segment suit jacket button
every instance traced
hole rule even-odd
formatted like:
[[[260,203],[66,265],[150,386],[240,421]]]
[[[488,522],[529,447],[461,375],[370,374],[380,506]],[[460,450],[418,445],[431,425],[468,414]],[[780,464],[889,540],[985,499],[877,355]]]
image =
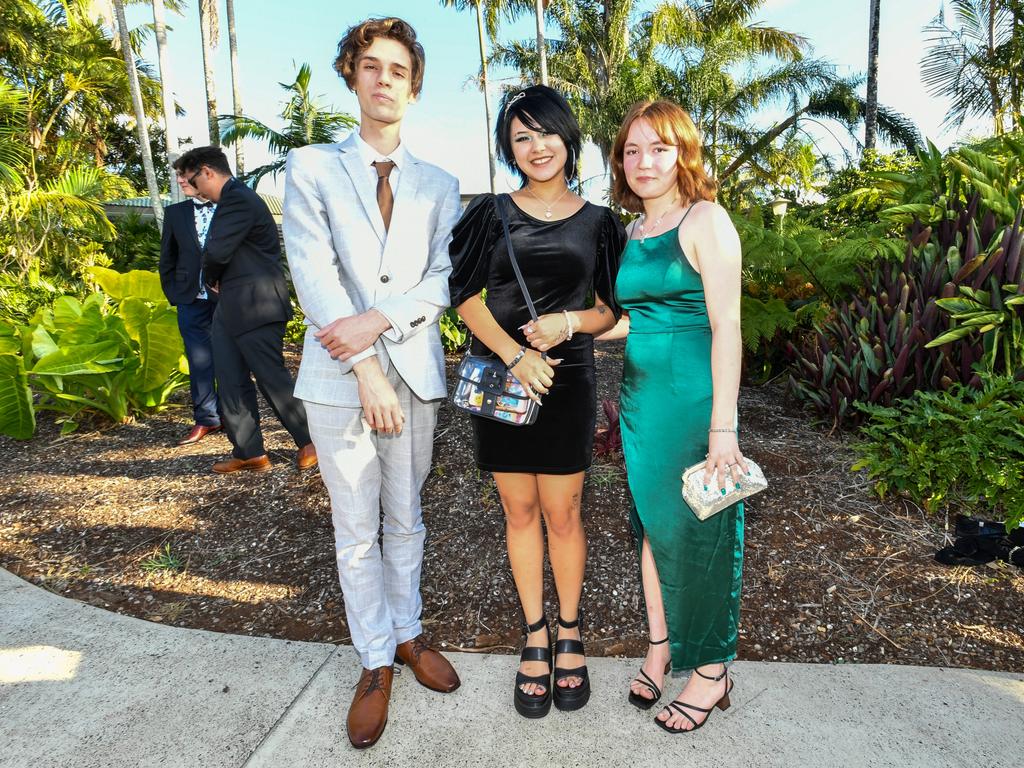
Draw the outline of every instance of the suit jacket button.
[[[386,275],[381,275],[380,280],[383,283],[388,283],[390,279],[388,275],[384,274]]]

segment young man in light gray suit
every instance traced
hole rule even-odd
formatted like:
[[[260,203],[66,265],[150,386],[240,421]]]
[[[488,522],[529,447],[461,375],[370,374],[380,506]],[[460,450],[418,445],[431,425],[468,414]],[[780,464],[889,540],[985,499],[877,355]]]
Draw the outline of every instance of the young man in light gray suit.
[[[372,746],[385,730],[394,662],[407,664],[422,685],[446,693],[460,685],[453,667],[422,638],[420,583],[424,536],[419,492],[429,470],[437,409],[446,392],[438,319],[448,305],[449,241],[461,208],[456,178],[412,156],[400,140],[400,124],[408,104],[414,102],[422,86],[424,54],[412,28],[399,18],[371,19],[348,30],[339,45],[335,68],[359,99],[361,128],[339,144],[310,146],[292,151],[288,157],[283,229],[292,279],[308,325],[295,393],[305,403],[310,431],[331,500],[338,568],[350,634],[364,666],[346,722],[350,741],[358,748]],[[383,510],[383,556],[377,543]]]

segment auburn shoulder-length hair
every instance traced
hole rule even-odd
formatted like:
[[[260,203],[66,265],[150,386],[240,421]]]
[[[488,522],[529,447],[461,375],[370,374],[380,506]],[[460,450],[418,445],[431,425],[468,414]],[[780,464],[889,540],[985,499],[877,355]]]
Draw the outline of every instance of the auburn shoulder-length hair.
[[[628,185],[623,165],[625,144],[632,124],[639,119],[645,119],[664,143],[678,148],[678,189],[683,202],[695,202],[699,200],[714,201],[717,191],[717,183],[709,176],[704,167],[700,134],[689,115],[683,108],[668,99],[641,102],[634,105],[624,119],[614,142],[611,156],[614,200],[626,210],[635,213],[643,212],[643,202]]]

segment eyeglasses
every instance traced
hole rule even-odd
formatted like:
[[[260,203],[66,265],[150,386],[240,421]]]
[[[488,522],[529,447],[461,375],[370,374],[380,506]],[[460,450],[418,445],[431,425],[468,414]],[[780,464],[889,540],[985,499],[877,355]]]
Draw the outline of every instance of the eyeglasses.
[[[203,168],[202,167],[190,178],[186,178],[187,183],[191,186],[195,187],[195,181],[198,176],[202,173]]]

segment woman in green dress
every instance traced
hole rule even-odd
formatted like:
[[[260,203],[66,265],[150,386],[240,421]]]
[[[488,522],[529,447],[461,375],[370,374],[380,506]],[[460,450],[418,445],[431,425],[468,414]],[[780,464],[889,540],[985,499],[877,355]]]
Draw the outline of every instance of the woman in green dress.
[[[740,307],[741,244],[727,212],[714,202],[716,186],[704,171],[699,134],[685,111],[670,101],[636,104],[621,127],[612,154],[615,198],[625,209],[642,213],[631,226],[617,277],[616,296],[625,313],[622,321],[603,338],[627,337],[620,404],[623,447],[634,508],[630,519],[637,534],[651,643],[640,671],[630,686],[629,702],[647,710],[660,698],[668,670],[694,670],[677,698],[659,711],[655,723],[672,733],[701,728],[715,706],[726,710],[732,685],[725,664],[736,656],[743,540],[743,504],[735,505],[701,522],[681,497],[681,471],[705,460],[705,484],[722,490],[747,469],[737,442],[737,403],[741,362]]]

